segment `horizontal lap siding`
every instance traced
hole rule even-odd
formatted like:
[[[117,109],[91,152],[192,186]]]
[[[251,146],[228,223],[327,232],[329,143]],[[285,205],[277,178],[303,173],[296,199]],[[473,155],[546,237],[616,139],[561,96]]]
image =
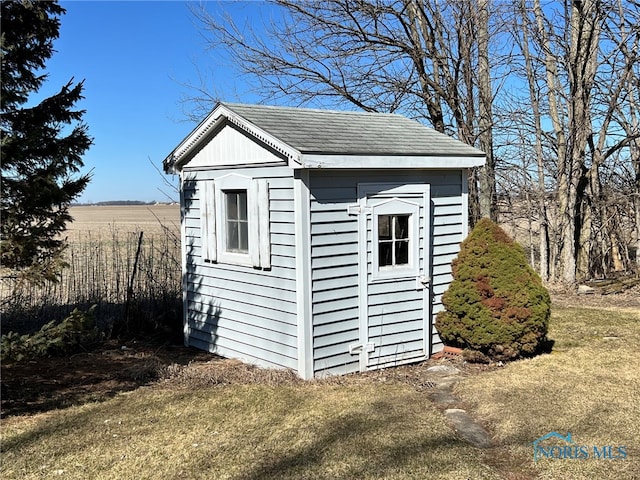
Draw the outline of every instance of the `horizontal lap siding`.
[[[441,298],[451,279],[451,262],[456,256],[462,239],[465,204],[462,197],[462,171],[412,171],[410,175],[385,171],[378,174],[374,172],[314,172],[310,176],[311,206],[311,235],[314,359],[315,375],[353,372],[359,369],[358,356],[347,353],[350,345],[359,341],[358,256],[358,217],[347,213],[348,206],[357,203],[357,183],[410,183],[423,182],[431,185],[431,224],[427,226],[431,243],[429,275],[431,279],[432,323],[432,350],[438,350],[441,342],[434,326],[435,314],[442,309]],[[378,305],[374,296],[368,311],[370,315],[392,315],[399,323],[416,315],[414,310],[422,308],[421,301]],[[378,365],[400,363],[397,352],[379,349]],[[418,326],[406,323],[394,326],[398,336]],[[404,348],[409,358],[413,350],[420,351],[421,345],[407,343]],[[379,333],[374,320],[369,326],[369,334]]]
[[[359,357],[349,353],[349,345],[358,342],[359,334],[358,293],[358,217],[347,214],[347,206],[356,202],[357,187],[353,180],[336,184],[335,179],[314,173],[310,177],[311,206],[311,250],[314,371],[316,376],[347,373],[359,371]]]
[[[186,173],[184,185],[184,222],[186,261],[186,314],[189,327],[189,345],[231,358],[236,358],[265,366],[297,369],[297,335],[294,208],[292,171],[286,167],[274,167],[237,170],[211,170]],[[201,209],[198,182],[205,179],[215,179],[230,173],[237,173],[255,178],[266,178],[269,185],[270,235],[272,267],[268,270],[261,270],[246,266],[206,262],[201,258],[200,213]]]
[[[438,312],[442,310],[442,295],[448,287],[452,279],[451,270],[451,263],[457,255],[465,229],[463,223],[467,217],[466,212],[467,204],[463,201],[462,192],[462,172],[456,172],[445,177],[442,182],[432,189],[432,237],[431,284],[432,306],[432,351],[440,350],[442,343],[435,327],[435,318]]]

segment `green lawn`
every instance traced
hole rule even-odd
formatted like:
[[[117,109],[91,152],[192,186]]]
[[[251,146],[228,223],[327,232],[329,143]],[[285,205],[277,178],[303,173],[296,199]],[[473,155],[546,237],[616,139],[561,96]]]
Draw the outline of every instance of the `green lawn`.
[[[58,478],[97,479],[192,479],[348,478],[417,479],[640,478],[640,310],[554,309],[550,337],[555,341],[554,352],[534,359],[515,362],[499,369],[466,376],[455,391],[469,411],[491,430],[497,447],[481,451],[463,442],[428,398],[427,390],[421,391],[391,375],[349,376],[344,379],[312,382],[229,383],[211,386],[163,381],[105,401],[40,414],[2,419],[2,461],[0,476],[4,479]],[[570,433],[579,445],[626,445],[628,457],[622,460],[533,460],[533,440],[551,431]]]

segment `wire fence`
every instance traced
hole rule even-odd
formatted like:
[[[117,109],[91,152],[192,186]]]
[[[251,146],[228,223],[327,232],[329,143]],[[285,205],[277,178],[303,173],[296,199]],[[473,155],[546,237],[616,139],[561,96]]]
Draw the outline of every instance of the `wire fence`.
[[[0,303],[2,318],[2,332],[32,333],[51,320],[62,321],[75,308],[86,309],[96,304],[95,316],[98,326],[108,334],[137,333],[161,330],[180,330],[182,310],[180,240],[176,230],[162,225],[160,229],[156,228],[147,233],[140,229],[123,232],[114,227],[110,231],[84,232],[75,232],[76,238],[70,239],[66,255],[67,266],[61,273],[58,282],[48,282],[40,286],[26,283],[14,278],[4,278],[0,284]]]

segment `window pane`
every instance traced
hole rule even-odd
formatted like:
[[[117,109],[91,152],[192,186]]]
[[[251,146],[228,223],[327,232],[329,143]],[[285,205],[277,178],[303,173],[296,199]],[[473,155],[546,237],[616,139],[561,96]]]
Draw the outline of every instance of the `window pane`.
[[[399,241],[395,242],[395,254],[396,256],[395,261],[395,265],[405,265],[409,264],[409,244],[408,240],[406,241]]]
[[[238,219],[246,221],[248,217],[247,204],[247,191],[237,192],[238,202]]]
[[[238,214],[237,195],[233,192],[227,192],[226,195],[227,217],[228,220],[235,220],[238,218]]]
[[[391,231],[390,227],[391,217],[387,215],[378,215],[378,236],[379,240],[391,240]]]
[[[409,232],[408,234],[409,227],[409,215],[399,215],[395,217],[395,239],[409,239]]]
[[[227,251],[231,251],[238,250],[239,246],[238,225],[236,221],[231,220],[227,222],[226,229],[226,246]]]
[[[248,252],[248,224],[246,221],[239,223],[239,250],[243,252]]]
[[[231,190],[225,192],[226,214],[226,251],[242,253],[248,253],[248,229],[247,190]]]
[[[392,242],[380,242],[379,244],[378,259],[379,267],[393,265],[392,258]]]

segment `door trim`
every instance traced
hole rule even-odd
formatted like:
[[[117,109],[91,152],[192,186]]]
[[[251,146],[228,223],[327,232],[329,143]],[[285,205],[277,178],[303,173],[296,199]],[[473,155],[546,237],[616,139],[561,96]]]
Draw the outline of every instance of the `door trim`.
[[[358,302],[359,310],[359,343],[364,346],[369,342],[368,335],[369,320],[368,315],[368,308],[367,235],[367,216],[374,213],[367,208],[367,199],[373,194],[380,194],[381,198],[404,200],[412,204],[409,200],[403,199],[401,195],[421,195],[423,212],[417,223],[419,228],[421,218],[423,223],[423,238],[418,239],[423,242],[423,250],[422,265],[420,265],[420,258],[418,258],[417,275],[429,278],[431,266],[431,221],[430,184],[418,183],[378,182],[374,183],[357,183],[357,195],[359,208],[358,223],[358,256],[359,260],[358,273],[359,298]],[[431,304],[431,285],[423,290],[423,348],[425,359],[429,357],[432,325]],[[359,367],[361,372],[369,370],[369,349],[361,348],[359,355]]]

